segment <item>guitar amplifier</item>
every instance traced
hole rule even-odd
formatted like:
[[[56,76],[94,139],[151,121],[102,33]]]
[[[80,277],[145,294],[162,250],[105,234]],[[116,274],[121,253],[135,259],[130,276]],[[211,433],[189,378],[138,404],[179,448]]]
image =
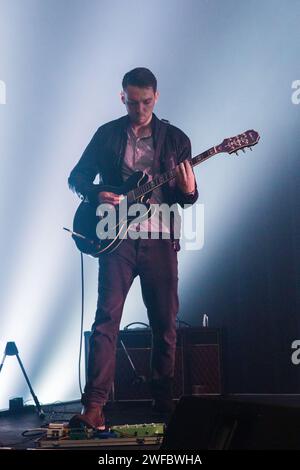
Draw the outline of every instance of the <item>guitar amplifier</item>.
[[[184,374],[185,380],[184,395],[207,395],[222,394],[222,363],[221,359],[222,355],[221,346],[221,333],[219,329],[203,328],[186,328],[182,333],[184,356]]]
[[[183,395],[201,395],[222,394],[221,367],[221,334],[219,329],[203,328],[182,328],[177,330],[177,340],[175,362],[175,370],[173,392],[174,398],[179,398]],[[117,345],[115,378],[109,400],[118,401],[128,401],[147,400],[151,399],[148,383],[150,379],[150,368],[152,333],[150,329],[140,329],[124,330],[120,331]],[[89,340],[91,332],[84,332],[85,340],[85,360],[86,372],[89,349]],[[133,364],[137,374],[146,380],[136,382],[130,359]],[[130,358],[126,354],[121,344],[121,339]]]

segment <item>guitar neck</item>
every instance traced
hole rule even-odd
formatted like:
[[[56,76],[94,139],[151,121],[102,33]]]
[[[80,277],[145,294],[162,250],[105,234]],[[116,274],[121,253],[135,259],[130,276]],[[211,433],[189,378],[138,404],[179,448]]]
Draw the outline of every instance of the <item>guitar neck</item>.
[[[176,167],[157,176],[150,181],[137,188],[134,189],[134,200],[146,194],[163,185],[176,177],[176,169],[179,165],[176,166]],[[191,166],[193,167],[203,162],[218,153],[217,147],[213,147],[208,150],[192,158],[190,162]]]

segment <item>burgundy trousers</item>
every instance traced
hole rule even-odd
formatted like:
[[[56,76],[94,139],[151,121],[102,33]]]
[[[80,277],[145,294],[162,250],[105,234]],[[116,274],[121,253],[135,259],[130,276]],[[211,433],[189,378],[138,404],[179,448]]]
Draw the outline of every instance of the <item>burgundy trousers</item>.
[[[99,259],[98,298],[95,320],[92,327],[92,334],[90,338],[90,349],[88,367],[88,378],[82,399],[83,404],[92,403],[105,404],[108,399],[109,393],[114,379],[116,356],[116,345],[124,303],[129,290],[135,277],[139,275],[143,300],[146,307],[149,321],[152,331],[151,379],[156,380],[174,377],[176,342],[176,318],[178,311],[178,282],[177,253],[174,249],[172,241],[168,239],[143,239],[133,240],[129,238],[122,242],[116,250],[109,254],[102,254]]]

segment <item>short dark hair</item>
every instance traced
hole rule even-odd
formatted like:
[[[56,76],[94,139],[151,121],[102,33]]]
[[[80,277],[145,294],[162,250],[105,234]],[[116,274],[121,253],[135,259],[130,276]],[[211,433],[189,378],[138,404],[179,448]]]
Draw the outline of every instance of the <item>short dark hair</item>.
[[[125,90],[128,85],[137,86],[141,88],[152,87],[155,94],[157,87],[157,80],[153,73],[149,69],[141,67],[138,67],[126,73],[123,78],[122,83],[123,90]]]

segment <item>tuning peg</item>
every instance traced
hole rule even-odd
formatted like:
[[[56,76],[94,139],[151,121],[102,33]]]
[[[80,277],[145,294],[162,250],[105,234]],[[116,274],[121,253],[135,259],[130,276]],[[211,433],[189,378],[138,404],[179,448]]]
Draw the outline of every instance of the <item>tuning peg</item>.
[[[252,147],[248,147],[250,148],[250,151],[252,151]]]
[[[242,149],[243,153],[245,153],[245,149],[243,147]]]
[[[238,152],[236,152],[235,153],[238,157]]]

